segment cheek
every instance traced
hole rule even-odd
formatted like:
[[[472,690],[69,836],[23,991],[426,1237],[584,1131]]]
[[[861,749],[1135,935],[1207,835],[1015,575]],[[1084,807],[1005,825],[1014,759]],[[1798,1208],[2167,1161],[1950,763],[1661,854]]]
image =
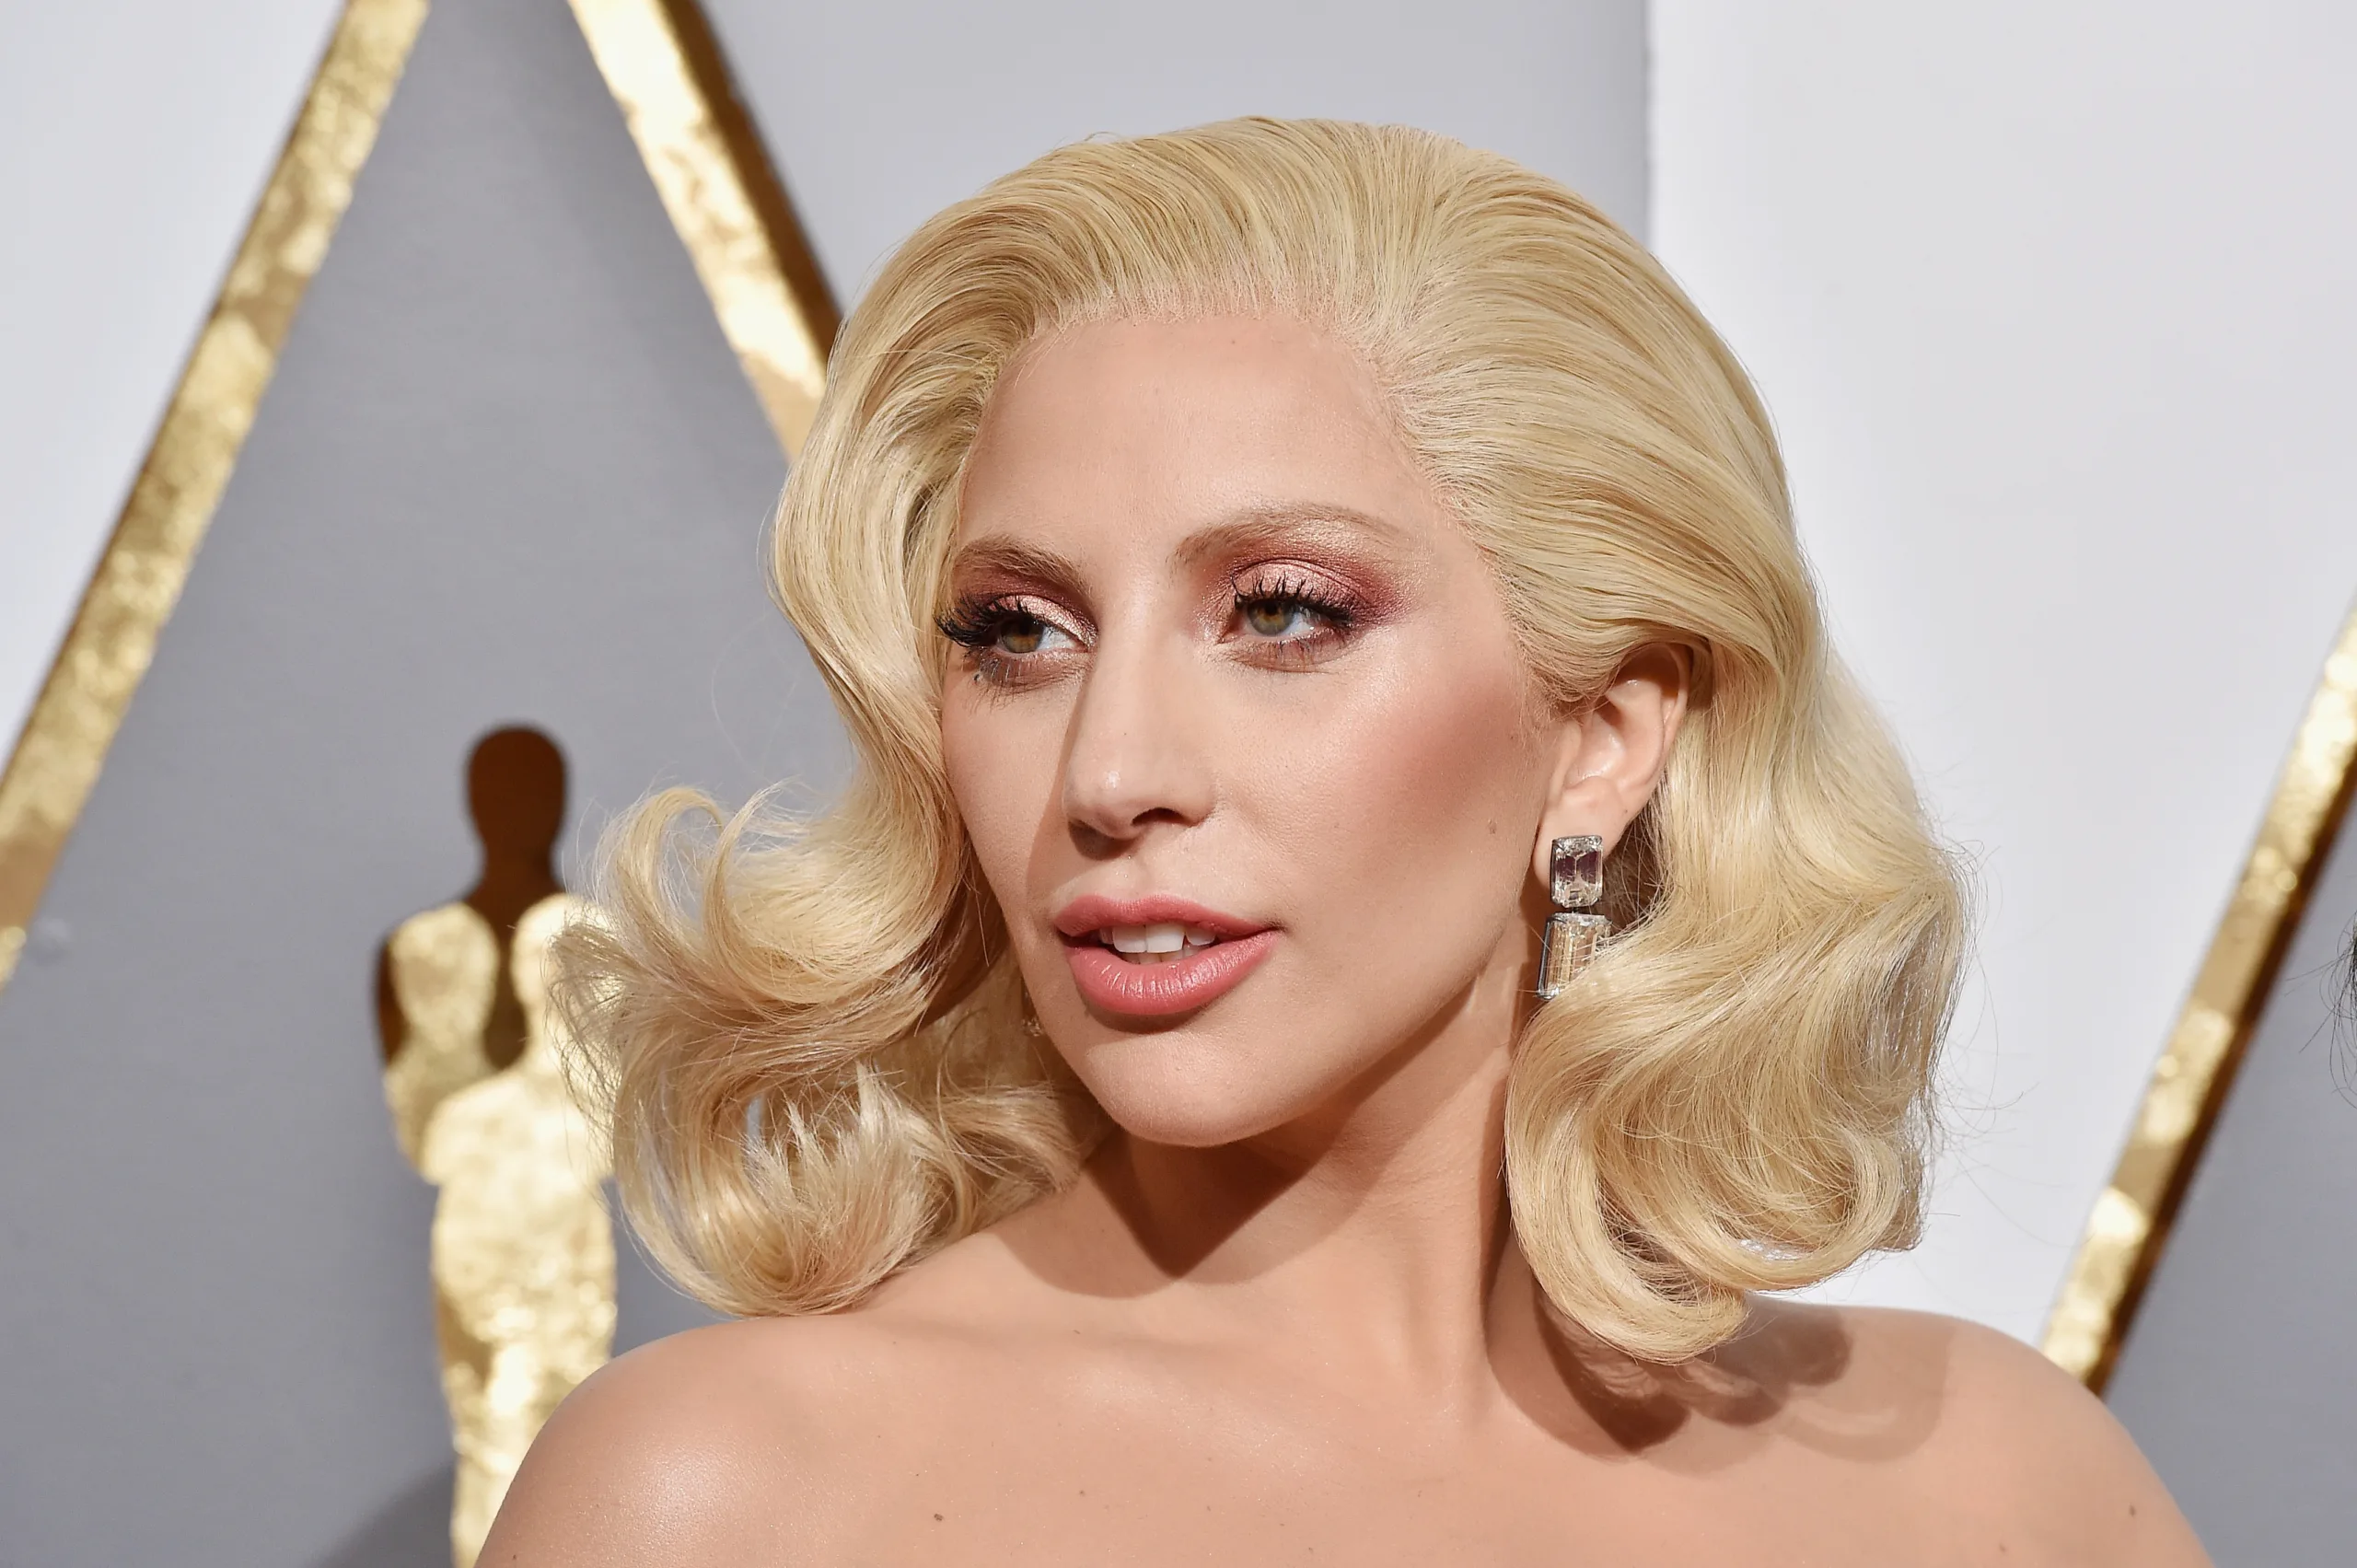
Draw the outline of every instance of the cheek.
[[[1022,908],[1032,844],[1057,790],[1056,762],[1062,741],[1061,716],[1022,711],[1052,704],[996,703],[970,688],[953,688],[945,693],[941,726],[945,774],[974,854],[993,892],[1010,912]]]
[[[1381,963],[1400,981],[1434,964],[1455,971],[1485,960],[1505,921],[1515,917],[1545,784],[1544,766],[1527,730],[1521,682],[1514,666],[1409,673],[1370,693],[1364,707],[1337,718],[1307,758],[1308,777],[1293,781],[1285,795],[1318,807],[1302,814],[1288,837],[1308,884],[1302,890],[1334,940]],[[1350,965],[1362,978],[1376,966]]]

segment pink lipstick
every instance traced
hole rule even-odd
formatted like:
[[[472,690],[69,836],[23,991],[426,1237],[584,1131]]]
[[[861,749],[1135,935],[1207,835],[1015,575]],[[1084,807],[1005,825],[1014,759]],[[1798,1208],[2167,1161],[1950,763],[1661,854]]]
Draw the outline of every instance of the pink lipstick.
[[[1165,1016],[1197,1009],[1228,993],[1272,951],[1276,931],[1167,894],[1124,900],[1089,894],[1063,907],[1052,923],[1062,936],[1077,988],[1085,1001],[1100,1011],[1129,1016]]]

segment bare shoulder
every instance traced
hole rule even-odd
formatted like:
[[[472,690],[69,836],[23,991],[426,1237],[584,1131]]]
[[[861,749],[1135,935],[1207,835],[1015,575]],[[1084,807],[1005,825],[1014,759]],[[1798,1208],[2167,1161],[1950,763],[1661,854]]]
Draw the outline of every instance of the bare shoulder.
[[[975,1422],[955,1420],[957,1412],[1001,1409],[1018,1393],[1027,1326],[1048,1316],[1044,1292],[1017,1289],[1022,1271],[1006,1266],[995,1247],[972,1237],[897,1276],[857,1308],[822,1316],[744,1320],[697,1330],[646,1345],[610,1363],[578,1388],[546,1425],[522,1466],[480,1561],[488,1568],[636,1568],[833,1558],[905,1501],[911,1478],[970,1463]]]
[[[2139,1568],[2202,1568],[2210,1562],[2179,1510],[2127,1432],[2094,1395],[2029,1346],[1991,1329],[1938,1315],[1893,1310],[1829,1308],[1850,1347],[1841,1396],[1852,1402],[1918,1412],[1910,1424],[1920,1435],[1898,1459],[1909,1487],[1930,1510],[1987,1541],[2008,1561],[2130,1565]]]
[[[860,1473],[878,1474],[870,1461],[889,1455],[895,1414],[904,1405],[889,1328],[855,1314],[838,1317],[748,1320],[697,1330],[644,1346],[607,1365],[573,1393],[542,1430],[521,1468],[480,1559],[486,1567],[629,1568],[789,1560],[838,1534],[857,1506]]]

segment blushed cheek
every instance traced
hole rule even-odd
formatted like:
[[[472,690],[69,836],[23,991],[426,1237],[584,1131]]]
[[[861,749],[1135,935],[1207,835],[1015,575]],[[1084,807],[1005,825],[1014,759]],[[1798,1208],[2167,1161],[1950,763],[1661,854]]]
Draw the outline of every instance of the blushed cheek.
[[[1312,891],[1344,947],[1421,967],[1427,959],[1451,968],[1476,961],[1493,946],[1500,922],[1514,916],[1545,786],[1543,770],[1526,728],[1520,680],[1511,668],[1405,680],[1376,703],[1332,726],[1309,791],[1324,802],[1314,841],[1301,846],[1307,861],[1324,866]]]

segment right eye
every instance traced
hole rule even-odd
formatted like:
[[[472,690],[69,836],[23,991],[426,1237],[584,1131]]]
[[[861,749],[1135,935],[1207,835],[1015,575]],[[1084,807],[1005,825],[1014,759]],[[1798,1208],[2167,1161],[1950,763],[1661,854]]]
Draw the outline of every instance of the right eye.
[[[977,678],[1000,684],[1010,679],[1021,664],[1082,647],[1080,637],[1022,598],[1001,598],[985,601],[960,601],[937,624],[944,635],[966,649]]]
[[[1028,612],[1015,610],[1006,614],[997,623],[991,645],[998,652],[1016,656],[1030,655],[1062,645],[1073,645],[1073,638],[1053,624]]]

